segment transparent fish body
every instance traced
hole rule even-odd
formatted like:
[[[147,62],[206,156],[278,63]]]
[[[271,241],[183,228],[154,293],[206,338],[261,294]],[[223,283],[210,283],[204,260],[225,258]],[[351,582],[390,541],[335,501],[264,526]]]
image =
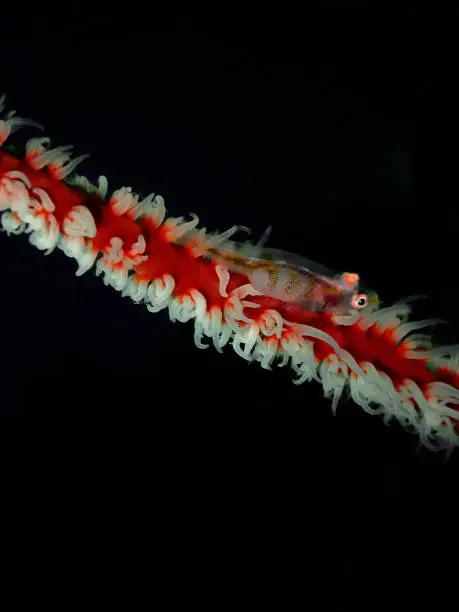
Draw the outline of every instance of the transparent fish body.
[[[241,243],[227,240],[224,244],[209,247],[206,251],[207,257],[229,270],[247,276],[254,289],[269,297],[288,303],[292,303],[313,311],[326,311],[338,315],[344,315],[366,308],[372,310],[377,307],[378,299],[375,293],[371,291],[364,292],[359,290],[360,277],[354,273],[336,273],[322,265],[287,251],[265,247],[261,244]]]

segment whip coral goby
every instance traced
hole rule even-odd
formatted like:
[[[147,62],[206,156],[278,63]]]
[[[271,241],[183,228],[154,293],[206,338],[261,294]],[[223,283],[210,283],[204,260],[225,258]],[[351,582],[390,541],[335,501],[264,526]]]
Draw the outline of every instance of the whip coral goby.
[[[1,226],[8,235],[27,233],[32,244],[49,255],[56,247],[77,261],[77,275],[82,275],[94,266],[97,276],[137,304],[143,302],[151,313],[167,308],[172,321],[194,321],[194,340],[197,348],[207,348],[209,341],[219,353],[228,343],[246,361],[257,361],[268,371],[274,365],[292,367],[298,384],[313,380],[320,382],[335,411],[345,391],[368,413],[381,414],[387,424],[394,418],[408,431],[419,435],[421,443],[430,449],[452,451],[459,443],[459,377],[455,347],[434,347],[428,337],[413,332],[433,324],[433,320],[409,322],[410,306],[404,302],[379,309],[375,293],[362,288],[358,274],[351,273],[335,274],[307,259],[259,244],[242,243],[231,240],[242,228],[237,225],[222,233],[210,233],[198,226],[198,218],[167,217],[163,197],[154,194],[141,198],[126,186],[108,195],[108,180],[101,175],[96,186],[73,171],[84,156],[72,159],[70,146],[52,147],[48,137],[30,138],[22,151],[10,142],[12,133],[23,127],[40,128],[34,122],[17,117],[14,112],[4,113],[4,96],[0,101],[0,185]]]

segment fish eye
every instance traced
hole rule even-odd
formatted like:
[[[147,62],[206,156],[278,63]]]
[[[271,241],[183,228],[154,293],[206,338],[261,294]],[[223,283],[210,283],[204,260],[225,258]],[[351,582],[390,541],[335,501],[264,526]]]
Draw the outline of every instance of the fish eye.
[[[364,308],[368,305],[369,299],[368,300],[368,295],[364,293],[360,293],[352,296],[351,304],[354,309],[360,310]]]

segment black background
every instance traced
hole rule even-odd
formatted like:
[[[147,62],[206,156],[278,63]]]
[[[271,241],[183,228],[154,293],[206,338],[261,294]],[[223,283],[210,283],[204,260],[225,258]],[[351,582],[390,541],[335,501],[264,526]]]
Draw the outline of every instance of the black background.
[[[457,73],[452,51],[454,18],[442,3],[325,2],[294,14],[266,8],[257,14],[237,9],[169,11],[133,6],[105,9],[68,3],[60,10],[46,4],[20,12],[10,8],[2,25],[1,90],[7,94],[9,107],[42,123],[55,144],[74,144],[76,151],[92,153],[79,170],[93,180],[105,173],[111,190],[130,184],[136,191],[162,193],[170,216],[196,212],[209,230],[247,224],[257,237],[271,224],[273,246],[296,252],[333,268],[357,270],[387,303],[420,292],[429,296],[415,316],[440,316],[452,322],[440,340],[454,342],[457,337],[457,219],[455,111],[451,97]],[[22,237],[0,238],[3,391],[0,409],[3,447],[8,449],[5,472],[24,469],[34,476],[52,473],[62,487],[80,479],[87,498],[105,501],[117,490],[141,524],[157,521],[145,534],[172,533],[192,557],[205,548],[210,558],[233,558],[233,584],[251,583],[255,571],[279,577],[284,566],[292,584],[302,587],[312,568],[333,582],[318,609],[331,609],[331,602],[376,609],[385,583],[419,585],[417,545],[429,542],[438,552],[455,539],[457,456],[449,461],[417,447],[416,439],[364,413],[350,401],[341,403],[335,418],[316,383],[293,386],[290,371],[267,372],[240,359],[232,352],[199,351],[193,344],[192,325],[171,324],[165,312],[154,315],[126,300],[90,273],[76,279],[75,263],[57,251],[46,258]],[[423,576],[446,581],[425,553]],[[363,592],[370,583],[373,595],[366,601]],[[33,468],[47,456],[47,468]]]

